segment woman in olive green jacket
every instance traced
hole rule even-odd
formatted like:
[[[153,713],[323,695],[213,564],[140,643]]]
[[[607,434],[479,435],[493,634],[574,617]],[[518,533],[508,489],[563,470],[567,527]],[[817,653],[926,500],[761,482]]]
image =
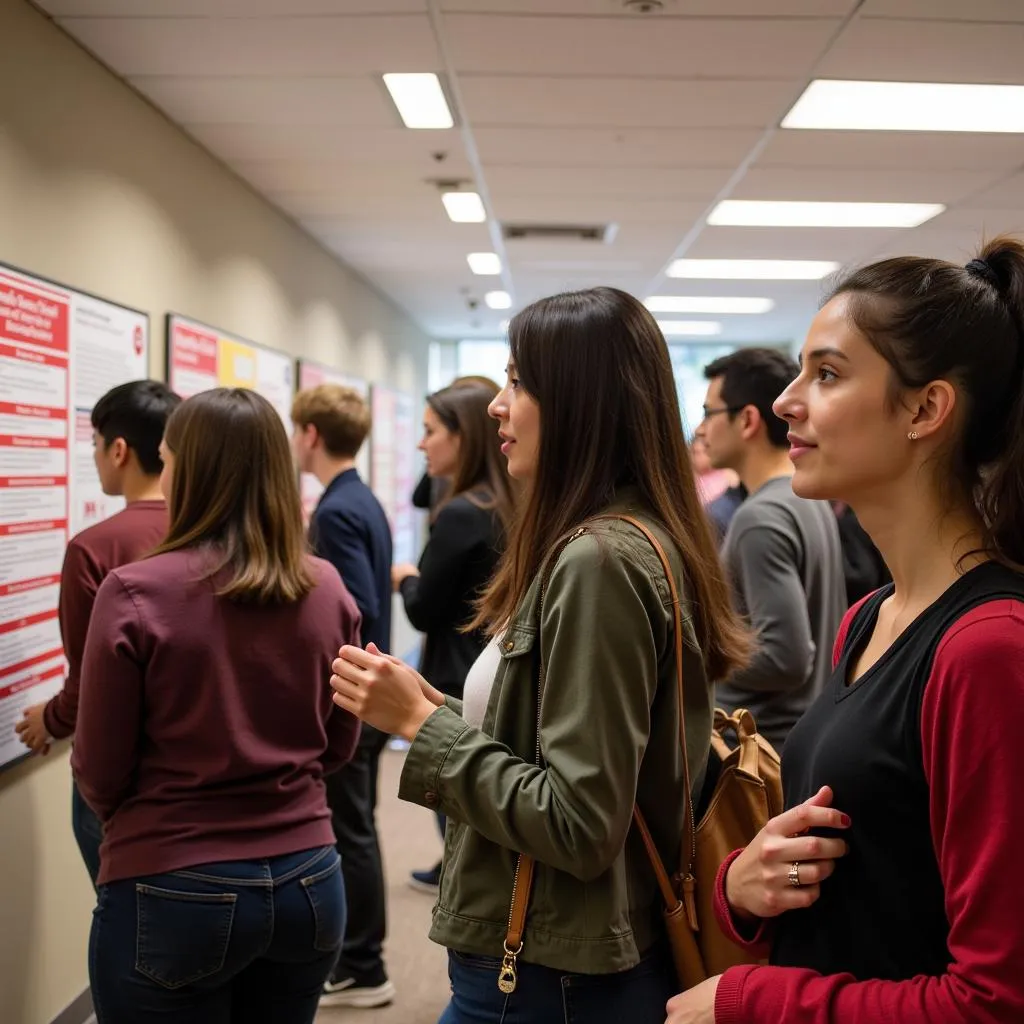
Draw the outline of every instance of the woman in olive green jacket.
[[[445,698],[397,660],[346,646],[334,667],[335,701],[377,727],[412,741],[401,779],[400,797],[444,812],[450,820],[431,938],[448,947],[453,996],[441,1024],[497,1024],[561,1022],[663,1024],[666,1001],[677,989],[661,923],[659,898],[649,861],[630,821],[634,801],[642,808],[665,863],[677,864],[684,826],[684,768],[679,744],[673,612],[667,579],[654,549],[634,526],[598,517],[625,512],[646,523],[666,549],[683,602],[685,711],[690,780],[698,793],[710,745],[712,681],[728,674],[746,655],[747,637],[735,616],[690,466],[667,345],[652,316],[635,298],[612,288],[599,288],[540,300],[511,321],[508,383],[492,405],[511,475],[525,487],[505,556],[479,610],[492,639],[467,679],[464,703]],[[534,857],[536,866],[520,949],[506,950],[518,854]]]

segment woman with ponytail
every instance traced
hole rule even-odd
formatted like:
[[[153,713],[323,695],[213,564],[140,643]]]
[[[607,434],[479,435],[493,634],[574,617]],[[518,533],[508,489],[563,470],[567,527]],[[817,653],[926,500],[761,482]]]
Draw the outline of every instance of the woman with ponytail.
[[[894,258],[863,268],[841,282],[812,324],[802,354],[802,372],[774,407],[789,424],[797,494],[848,503],[882,554],[894,581],[850,609],[835,644],[834,675],[825,692],[791,733],[782,759],[787,810],[726,861],[719,875],[719,915],[738,940],[764,944],[770,965],[734,968],[670,1001],[668,1024],[837,1024],[890,1021],[907,1024],[1007,1024],[1024,1020],[1024,894],[1016,861],[1024,844],[1024,741],[1024,244],[1000,237],[964,267],[933,259]]]

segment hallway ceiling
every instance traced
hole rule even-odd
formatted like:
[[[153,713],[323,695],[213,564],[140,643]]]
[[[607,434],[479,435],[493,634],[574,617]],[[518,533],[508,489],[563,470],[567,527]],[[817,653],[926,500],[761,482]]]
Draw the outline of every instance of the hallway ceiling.
[[[769,314],[710,316],[724,326],[718,341],[777,344],[801,337],[823,291],[821,281],[702,281],[665,278],[672,258],[787,258],[858,262],[884,254],[917,253],[966,260],[983,234],[1024,229],[1024,134],[792,131],[778,125],[813,78],[1024,84],[1024,0],[665,0],[663,13],[630,14],[623,0],[37,0],[59,25],[252,186],[407,311],[431,334],[443,338],[496,337],[507,313],[486,309],[482,294],[498,287],[511,292],[515,309],[552,291],[610,283],[639,295],[758,296],[776,303]],[[705,217],[724,198],[942,203],[947,211],[914,229],[709,227]],[[383,72],[437,72],[444,84],[457,124],[447,131],[406,130],[381,81]],[[502,223],[614,225],[610,241],[505,240],[500,236]],[[485,224],[452,224],[442,208],[437,179],[459,181],[482,194],[489,216]],[[501,254],[502,278],[474,276],[465,256],[482,250]]]

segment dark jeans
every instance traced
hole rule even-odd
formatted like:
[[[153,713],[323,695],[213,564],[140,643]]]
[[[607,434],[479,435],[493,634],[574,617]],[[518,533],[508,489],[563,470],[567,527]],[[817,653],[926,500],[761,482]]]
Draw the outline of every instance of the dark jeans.
[[[100,847],[103,837],[103,830],[100,820],[87,804],[73,781],[72,786],[72,827],[73,833],[94,888],[96,887],[100,864]]]
[[[449,951],[449,975],[452,987],[452,999],[437,1024],[631,1024],[664,1024],[667,1001],[677,992],[674,969],[667,951],[659,949],[646,957],[635,968],[616,974],[590,975],[568,973],[520,961],[516,991],[507,997],[497,987],[501,961]]]
[[[95,1013],[100,1024],[312,1024],[321,992],[337,954],[345,919],[345,898],[338,856],[333,845],[267,859],[209,864],[159,875],[117,881],[100,886],[89,943],[89,970]]]
[[[388,739],[387,735],[364,723],[354,758],[340,770],[326,777],[326,789],[338,851],[341,857],[348,905],[348,917],[341,954],[335,973],[336,977],[349,972],[361,979],[383,973],[382,947],[386,934],[386,906],[385,883],[375,817],[377,801],[379,759]]]

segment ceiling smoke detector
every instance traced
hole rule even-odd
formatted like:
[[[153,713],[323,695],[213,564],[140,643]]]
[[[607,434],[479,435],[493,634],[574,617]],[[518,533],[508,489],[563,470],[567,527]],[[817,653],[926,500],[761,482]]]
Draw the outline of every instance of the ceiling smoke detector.
[[[623,0],[623,6],[629,13],[644,14],[658,13],[664,10],[666,5],[664,0]]]

